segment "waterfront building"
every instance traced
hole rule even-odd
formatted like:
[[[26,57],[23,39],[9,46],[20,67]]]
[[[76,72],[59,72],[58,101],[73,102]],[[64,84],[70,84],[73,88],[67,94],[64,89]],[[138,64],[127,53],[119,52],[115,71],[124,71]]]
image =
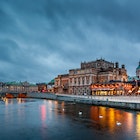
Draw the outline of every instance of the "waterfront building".
[[[116,81],[110,81],[106,83],[99,83],[91,84],[91,87],[92,95],[103,95],[101,96],[106,95],[131,95],[135,92],[135,88],[132,84],[128,82]]]
[[[140,61],[139,64],[136,68],[136,75],[134,76],[128,76],[128,82],[132,84],[134,87],[135,85],[135,93],[133,94],[138,95],[140,95]]]
[[[138,86],[140,87],[140,61],[139,64],[136,68],[136,75],[134,76],[128,76],[128,81],[132,83],[133,85]]]
[[[0,92],[8,92],[6,93],[10,92],[14,93],[15,92],[23,93],[28,92],[37,92],[38,90],[38,86],[36,84],[32,84],[26,81],[24,82],[18,82],[14,81],[12,82],[1,82],[0,85]]]
[[[47,89],[48,93],[54,93],[55,92],[54,89],[54,79],[52,79],[47,85]]]
[[[90,86],[91,88],[91,84],[98,83],[102,83],[112,81],[110,80],[117,81],[123,81],[123,82],[127,81],[127,72],[125,68],[125,65],[122,65],[120,69],[119,64],[117,61],[115,64],[111,62],[109,62],[103,59],[97,59],[96,61],[86,62],[82,62],[80,68],[74,69],[69,70],[69,74],[63,75],[59,75],[59,76],[55,78],[55,86],[56,92],[61,93],[66,93],[80,95],[86,94],[84,95],[90,95],[92,92]]]
[[[38,92],[47,92],[47,84],[45,83],[37,83],[38,88]]]
[[[29,84],[28,90],[29,88],[28,92],[38,92],[38,86],[36,84],[30,83]]]
[[[68,94],[69,92],[69,74],[64,74],[62,75],[57,75],[59,76],[55,78],[55,82],[54,89],[55,93],[59,93]]]

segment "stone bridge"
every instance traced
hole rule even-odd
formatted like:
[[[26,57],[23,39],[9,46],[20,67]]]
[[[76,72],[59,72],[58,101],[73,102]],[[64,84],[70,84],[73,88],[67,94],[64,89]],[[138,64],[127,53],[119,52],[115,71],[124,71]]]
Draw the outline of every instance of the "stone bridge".
[[[0,92],[0,97],[13,98],[24,98],[28,95],[27,94],[26,92],[16,92],[12,91],[14,92]]]

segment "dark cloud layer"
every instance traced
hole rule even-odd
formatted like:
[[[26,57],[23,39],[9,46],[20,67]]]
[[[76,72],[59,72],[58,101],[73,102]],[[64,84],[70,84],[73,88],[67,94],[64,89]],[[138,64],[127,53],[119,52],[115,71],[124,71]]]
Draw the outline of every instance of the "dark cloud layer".
[[[91,61],[101,57],[109,61],[115,62],[118,61],[122,64],[125,64],[129,75],[135,75],[135,68],[137,67],[139,59],[140,46],[140,8],[139,10],[140,2],[137,0],[132,1],[130,0],[115,0],[117,1],[110,0],[106,1],[102,0],[55,0],[0,0],[0,61],[1,65],[0,70],[0,81],[10,81],[15,80],[22,81],[27,80],[33,82],[48,82],[59,74],[66,73],[69,69],[80,67],[80,61]]]

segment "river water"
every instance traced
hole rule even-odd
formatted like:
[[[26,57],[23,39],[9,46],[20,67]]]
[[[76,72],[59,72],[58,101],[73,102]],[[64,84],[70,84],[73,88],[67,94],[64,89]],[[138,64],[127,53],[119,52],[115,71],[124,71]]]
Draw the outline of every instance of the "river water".
[[[93,139],[94,140],[136,140],[140,139],[140,112],[133,111],[123,110],[98,106],[94,106],[81,104],[75,104],[70,102],[56,101],[41,99],[7,99],[4,101],[0,101],[0,140],[59,140],[89,140]],[[121,125],[118,125],[117,121],[121,123]],[[82,114],[78,114],[81,110]]]

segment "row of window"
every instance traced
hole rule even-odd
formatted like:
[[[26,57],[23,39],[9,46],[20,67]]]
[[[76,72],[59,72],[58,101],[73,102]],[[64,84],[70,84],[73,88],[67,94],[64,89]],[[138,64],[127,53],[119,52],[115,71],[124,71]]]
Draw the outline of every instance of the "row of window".
[[[74,94],[83,95],[89,95],[90,94],[90,90],[88,89],[75,89],[72,91]]]
[[[80,77],[76,78],[70,78],[70,84],[79,85],[83,85],[91,83],[90,82],[90,77]]]

